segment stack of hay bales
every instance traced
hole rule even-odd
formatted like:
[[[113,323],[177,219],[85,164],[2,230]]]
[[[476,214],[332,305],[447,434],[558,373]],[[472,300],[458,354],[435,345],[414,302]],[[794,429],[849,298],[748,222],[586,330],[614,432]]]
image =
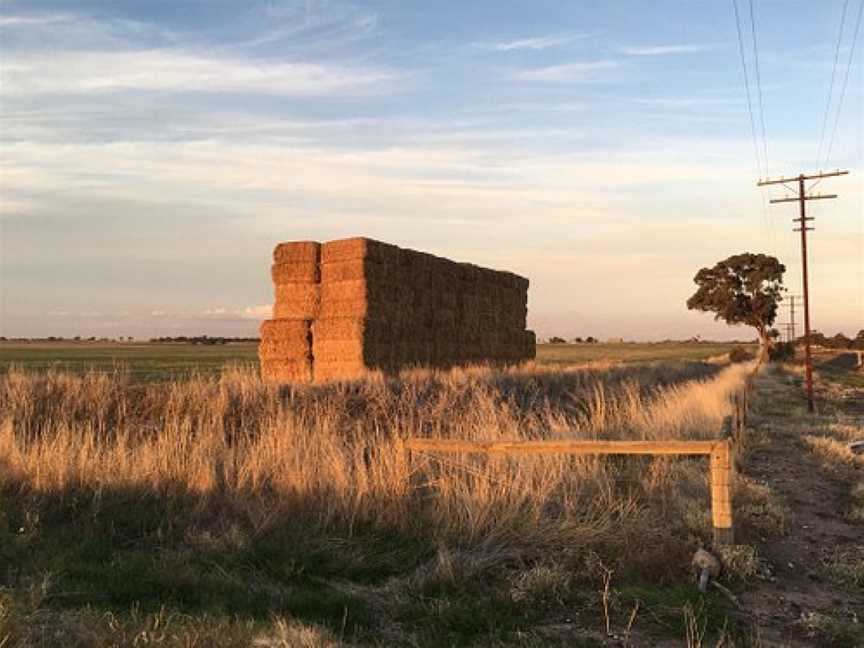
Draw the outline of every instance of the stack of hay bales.
[[[262,323],[260,330],[261,339],[259,350],[262,378],[274,382],[308,382],[313,379],[312,332],[312,323],[318,314],[320,299],[319,264],[321,244],[314,242],[292,242],[279,244],[275,249],[271,274],[275,290],[275,300],[273,308],[273,319]]]
[[[273,279],[277,290],[273,321],[262,324],[262,377],[279,382],[356,378],[371,368],[391,373],[410,366],[448,367],[474,363],[515,364],[535,357],[534,333],[526,330],[528,280],[508,272],[498,272],[363,238],[356,238],[323,243],[286,243],[276,247]],[[293,336],[291,345],[278,338],[282,331]],[[307,341],[302,350],[299,342],[305,331]]]

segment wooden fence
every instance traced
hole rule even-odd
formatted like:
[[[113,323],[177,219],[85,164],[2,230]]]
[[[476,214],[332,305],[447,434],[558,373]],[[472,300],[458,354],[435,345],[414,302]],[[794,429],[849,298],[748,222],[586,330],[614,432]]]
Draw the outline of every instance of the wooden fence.
[[[743,387],[732,396],[733,414],[724,419],[719,437],[711,440],[653,440],[637,441],[581,440],[493,441],[487,442],[450,439],[410,438],[406,444],[408,451],[467,454],[504,455],[570,454],[583,455],[654,455],[707,456],[709,460],[712,523],[714,545],[734,544],[734,531],[732,497],[737,453],[742,449],[749,402],[752,394],[754,376],[760,368],[757,364],[755,371],[746,378]]]

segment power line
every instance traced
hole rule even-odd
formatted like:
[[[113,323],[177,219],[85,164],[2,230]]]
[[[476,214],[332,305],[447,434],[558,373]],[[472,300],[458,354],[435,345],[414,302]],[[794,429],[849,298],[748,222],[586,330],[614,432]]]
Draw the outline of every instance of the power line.
[[[763,175],[757,138],[757,132],[752,103],[748,69],[747,68],[744,44],[743,40],[740,17],[737,0],[732,0],[739,46],[739,50],[743,73],[750,121],[752,138],[756,160],[757,172],[760,177]]]
[[[754,10],[754,0],[749,0],[749,8],[751,28],[754,62],[755,76],[757,85],[759,114],[760,118],[763,147],[765,175],[768,176],[768,151],[766,131],[763,102],[763,96],[758,52],[757,37],[757,31]]]
[[[824,146],[831,103],[838,65],[843,33],[845,30],[845,23],[849,0],[844,0],[835,51],[834,60],[826,104],[817,154],[816,166],[818,167],[822,159],[823,146]]]
[[[854,54],[860,30],[862,19],[862,15],[864,15],[864,0],[860,0],[859,9],[853,34],[847,66],[845,71],[844,80],[838,104],[831,136],[827,149],[825,159],[826,168],[830,157],[837,131],[848,84],[850,73],[854,60]]]
[[[749,76],[747,64],[739,10],[737,0],[732,0],[736,28],[747,103],[756,168],[757,176],[762,177],[763,173],[757,136],[756,121],[754,115]],[[769,215],[768,206],[763,192],[760,193],[763,221],[768,234],[769,243],[772,249],[775,247],[774,229],[769,222]],[[751,26],[753,23],[752,4],[751,0]],[[767,144],[766,146],[766,170],[767,168]],[[764,133],[764,120],[763,122],[763,135]],[[754,47],[755,45],[755,33],[754,35]]]

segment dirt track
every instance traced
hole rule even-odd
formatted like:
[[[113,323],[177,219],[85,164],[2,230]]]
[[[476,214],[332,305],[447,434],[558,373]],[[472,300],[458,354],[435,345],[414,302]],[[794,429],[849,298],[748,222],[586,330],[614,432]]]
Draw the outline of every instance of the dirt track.
[[[864,559],[864,527],[847,519],[853,503],[851,494],[854,484],[864,480],[863,462],[856,463],[843,452],[846,439],[833,433],[839,425],[847,433],[864,435],[864,417],[854,405],[855,399],[837,398],[836,390],[824,391],[816,415],[807,415],[801,390],[790,376],[767,374],[757,380],[759,401],[751,435],[755,443],[744,465],[744,473],[773,490],[788,509],[784,536],[740,539],[756,545],[766,562],[761,579],[740,597],[743,606],[753,617],[764,646],[864,646],[864,581],[854,582],[855,569],[860,573]],[[826,439],[830,452],[820,445],[814,446],[814,439]],[[853,579],[843,577],[848,566]]]

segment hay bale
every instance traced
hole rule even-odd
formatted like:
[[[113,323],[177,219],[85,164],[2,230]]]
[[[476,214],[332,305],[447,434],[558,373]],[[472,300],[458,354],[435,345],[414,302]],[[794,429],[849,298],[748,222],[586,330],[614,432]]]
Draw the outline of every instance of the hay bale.
[[[390,314],[390,304],[385,301],[381,300],[355,299],[357,300],[322,301],[318,314],[319,318],[350,318],[387,319]]]
[[[313,377],[315,382],[325,382],[343,380],[354,380],[362,378],[371,370],[361,361],[315,361],[314,366]]]
[[[299,283],[276,284],[275,289],[275,302],[273,308],[274,319],[304,319],[311,320],[318,316],[320,305],[320,284]]]
[[[368,366],[377,366],[388,362],[390,354],[390,344],[386,342],[378,342],[360,337],[352,340],[323,340],[313,337],[312,354],[316,363],[320,361],[329,362],[338,361],[363,362]]]
[[[262,339],[277,339],[283,337],[307,338],[310,331],[311,322],[303,319],[273,319],[263,321],[258,329]]]
[[[322,284],[321,289],[321,302],[351,301],[366,300],[388,297],[389,286],[364,279],[333,282]]]
[[[320,259],[321,263],[329,263],[348,260],[367,259],[387,264],[399,264],[400,249],[396,246],[366,238],[351,238],[327,242],[322,246]]]
[[[432,363],[434,351],[433,344],[428,340],[421,340],[416,339],[412,340],[395,342],[392,346],[393,350],[393,360],[400,368],[429,366]]]
[[[276,246],[273,253],[273,261],[278,264],[285,263],[318,263],[321,255],[321,247],[320,243],[312,241],[296,241],[280,243]]]
[[[401,268],[400,277],[396,280],[407,282],[414,290],[426,289],[431,282],[433,270],[433,263],[434,257],[428,254],[409,250],[401,250]]]
[[[304,320],[279,319],[281,320],[268,320],[261,323],[260,330],[261,339],[258,349],[259,358],[263,361],[272,360],[311,360],[310,321]]]
[[[287,262],[285,263],[276,263],[271,266],[271,276],[272,280],[275,285],[280,285],[288,283],[319,283],[319,268],[318,264],[309,262],[300,263],[294,262]]]
[[[334,282],[364,280],[372,282],[386,282],[391,280],[392,266],[385,263],[365,258],[321,263],[320,268],[320,279],[321,283],[329,284]]]
[[[534,331],[528,330],[523,331],[523,357],[527,360],[532,360],[536,358],[536,336]]]
[[[311,360],[312,348],[308,340],[295,338],[296,339],[278,339],[259,342],[258,355],[261,360],[298,360],[307,359]]]
[[[313,377],[313,366],[312,361],[308,359],[302,360],[268,360],[261,361],[261,374],[262,378],[265,382],[282,383],[307,383],[312,381]]]
[[[377,341],[388,341],[392,336],[393,327],[390,322],[383,320],[376,320],[365,318],[337,317],[339,318],[318,318],[312,324],[313,339],[320,340],[351,340],[361,338]]]
[[[443,308],[439,308],[434,311],[433,324],[434,327],[439,330],[446,331],[453,336],[458,331],[457,324],[458,319],[456,310]]]
[[[274,252],[275,263],[270,273],[276,286],[275,319],[312,320],[312,324],[263,324],[259,354],[270,375],[276,375],[275,362],[305,361],[312,353],[312,376],[317,380],[360,378],[370,367],[396,371],[402,367],[427,365],[447,367],[462,363],[509,364],[533,357],[537,348],[533,333],[526,332],[528,280],[509,272],[500,272],[390,245],[363,237],[318,244],[314,242],[281,243]],[[305,369],[290,365],[279,375],[303,379]]]

